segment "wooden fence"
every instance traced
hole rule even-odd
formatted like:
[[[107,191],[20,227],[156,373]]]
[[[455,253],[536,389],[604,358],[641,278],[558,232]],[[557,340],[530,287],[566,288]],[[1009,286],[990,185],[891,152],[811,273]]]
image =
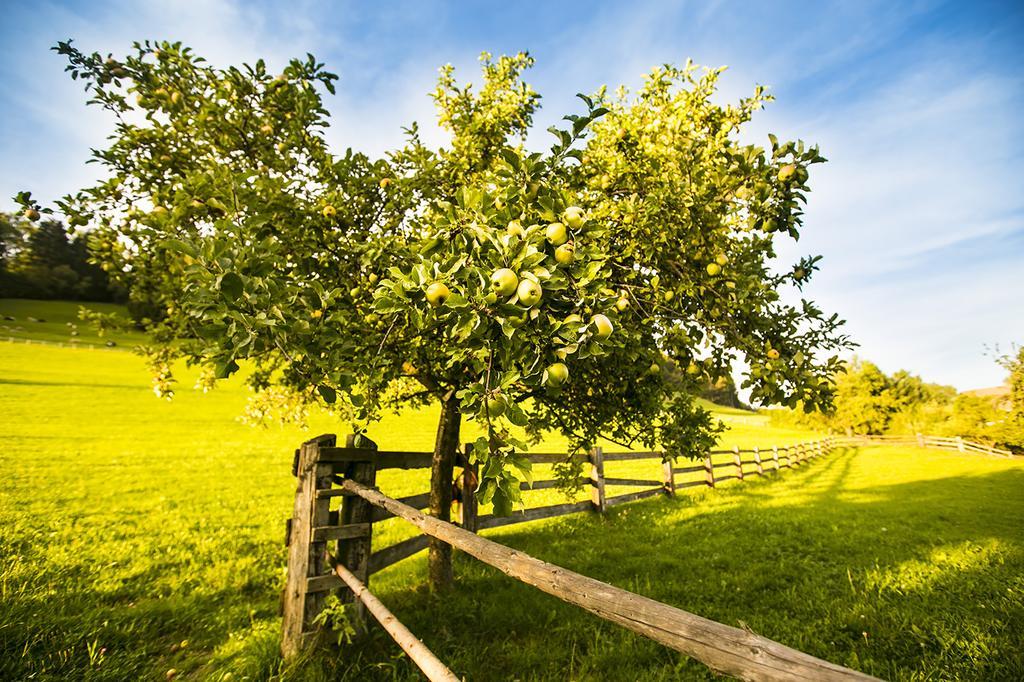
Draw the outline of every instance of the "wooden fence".
[[[293,517],[288,525],[289,562],[284,607],[282,651],[287,658],[299,653],[317,633],[313,623],[327,595],[335,591],[349,607],[349,616],[358,630],[366,627],[367,613],[374,616],[431,680],[458,679],[375,598],[367,587],[370,575],[426,548],[429,538],[437,538],[526,583],[699,660],[712,669],[744,679],[771,680],[816,679],[827,680],[872,679],[860,673],[831,664],[752,633],[715,622],[539,560],[476,535],[477,530],[586,511],[604,512],[608,507],[656,495],[674,495],[678,489],[701,486],[713,488],[724,481],[745,479],[797,466],[830,453],[835,443],[831,438],[792,446],[712,451],[700,464],[681,466],[663,461],[661,452],[604,452],[598,447],[587,453],[589,500],[532,508],[507,516],[478,515],[472,487],[475,476],[464,476],[463,502],[454,525],[421,513],[430,498],[427,493],[394,499],[374,489],[377,470],[430,468],[431,453],[382,451],[373,446],[337,448],[334,436],[328,435],[306,442],[296,453],[293,469],[298,481]],[[403,519],[419,529],[422,534],[371,553],[373,523],[394,517]],[[655,459],[659,476],[646,479],[609,477],[605,473],[606,463]],[[530,453],[529,458],[535,464],[564,462],[565,453]],[[609,487],[643,487],[640,491],[608,496]],[[557,481],[543,479],[523,489],[556,488]],[[476,471],[463,453],[459,463],[466,471]],[[341,497],[340,509],[331,511],[331,499]],[[337,542],[333,556],[327,547],[330,542]]]
[[[837,437],[836,441],[845,445],[892,445],[924,447],[983,454],[1011,458],[1016,456],[1012,452],[956,437],[942,437],[917,434],[915,435],[864,435]]]

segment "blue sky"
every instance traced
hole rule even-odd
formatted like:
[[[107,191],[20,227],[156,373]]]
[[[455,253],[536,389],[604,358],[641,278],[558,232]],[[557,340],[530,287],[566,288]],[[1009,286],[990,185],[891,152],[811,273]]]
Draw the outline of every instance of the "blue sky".
[[[99,111],[85,107],[81,88],[64,76],[60,59],[47,48],[71,36],[83,50],[122,53],[138,38],[183,40],[219,66],[264,57],[274,66],[311,51],[341,76],[338,95],[327,101],[334,120],[328,136],[333,145],[380,153],[401,143],[401,127],[417,119],[433,144],[443,143],[428,95],[440,64],[453,63],[463,81],[475,77],[477,54],[529,50],[538,61],[528,80],[544,97],[533,145],[547,144],[544,127],[575,107],[573,95],[605,85],[636,85],[650,66],[692,58],[703,65],[729,65],[722,96],[732,98],[749,93],[756,83],[768,85],[778,99],[752,123],[748,139],[764,142],[768,131],[819,143],[830,163],[813,174],[804,238],[783,255],[823,254],[823,269],[807,291],[825,307],[844,316],[862,354],[891,372],[901,367],[962,389],[998,384],[1003,374],[985,354],[986,346],[1024,343],[1024,8],[1019,2],[626,2],[504,2],[260,3],[239,0],[94,2],[5,2],[0,35],[0,210],[13,208],[9,197],[22,188],[47,201],[87,183],[98,170],[84,164],[90,148],[102,145],[110,124]]]

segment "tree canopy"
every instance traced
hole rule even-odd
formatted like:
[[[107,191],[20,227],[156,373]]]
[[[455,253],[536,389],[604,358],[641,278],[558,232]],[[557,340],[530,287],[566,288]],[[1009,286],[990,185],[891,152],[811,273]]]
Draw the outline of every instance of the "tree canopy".
[[[651,71],[638,91],[602,89],[580,99],[580,109],[551,130],[555,144],[544,153],[525,148],[540,97],[523,79],[532,57],[482,55],[480,83],[460,86],[450,65],[443,68],[433,97],[450,142],[436,150],[424,145],[413,122],[402,147],[376,159],[351,149],[335,155],[322,134],[329,121],[322,91],[334,92],[336,77],[310,55],[271,75],[264,63],[217,69],[178,43],[138,43],[125,58],[82,53],[66,41],[54,48],[68,59],[68,70],[118,122],[110,146],[93,153],[110,178],[57,203],[74,224],[90,225],[92,250],[105,269],[138,300],[163,312],[152,331],[161,348],[156,365],[166,378],[172,357],[183,356],[224,378],[251,362],[253,387],[293,401],[324,401],[365,429],[382,410],[434,401],[442,405],[432,484],[432,512],[447,519],[445,495],[463,416],[481,422],[488,435],[475,442],[472,457],[481,464],[480,500],[504,514],[519,500],[519,479],[530,475],[524,450],[543,430],[559,430],[580,450],[602,438],[663,448],[670,457],[699,455],[713,443],[717,427],[691,397],[741,359],[751,368],[743,384],[756,402],[827,406],[840,351],[849,345],[839,319],[798,296],[820,262],[811,255],[780,271],[774,262],[778,240],[799,238],[811,166],[825,160],[814,146],[770,138],[768,147],[740,143],[739,130],[771,98],[762,87],[735,104],[717,104],[714,95],[722,69],[662,66]],[[20,195],[27,211],[40,210],[29,194]]]

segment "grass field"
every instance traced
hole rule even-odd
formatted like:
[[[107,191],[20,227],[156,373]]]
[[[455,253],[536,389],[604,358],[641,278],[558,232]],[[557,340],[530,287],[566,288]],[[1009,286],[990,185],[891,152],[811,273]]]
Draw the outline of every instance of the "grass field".
[[[79,307],[85,307],[92,311],[107,314],[113,313],[129,320],[122,306],[104,303],[73,303],[58,301],[39,301],[8,299],[0,299],[0,341],[19,340],[41,341],[52,344],[106,347],[107,343],[112,341],[116,346],[129,348],[145,341],[145,336],[141,333],[130,331],[114,331],[100,336],[92,326],[82,322],[78,316]]]
[[[415,679],[415,671],[385,635],[375,635],[359,649],[319,657],[284,671],[276,652],[279,633],[278,599],[284,576],[283,530],[295,485],[289,471],[292,449],[312,432],[344,432],[344,425],[315,414],[307,432],[288,428],[254,429],[236,422],[247,395],[236,381],[206,395],[183,389],[171,403],[154,398],[141,359],[126,351],[0,343],[0,669],[0,679],[155,679],[171,669],[194,679]],[[604,519],[585,514],[490,531],[488,535],[549,561],[726,623],[743,626],[818,656],[891,679],[1024,679],[1024,463],[951,453],[877,448],[850,452],[771,479],[615,508]],[[452,668],[469,679],[652,680],[709,677],[701,666],[460,556],[458,592],[441,601],[421,589],[426,564],[421,554],[374,577],[373,590]],[[428,449],[432,441],[434,412],[426,410],[386,419],[370,435],[388,449]],[[760,415],[723,409],[724,444],[765,445],[807,439],[813,434],[772,429]],[[384,491],[398,495],[425,491],[426,473],[387,473],[378,480]],[[391,519],[375,529],[375,543],[385,545],[411,532]],[[655,474],[656,462],[609,468],[608,475]],[[529,493],[530,504],[555,501],[553,491]],[[34,315],[59,326],[59,307]],[[21,302],[0,301],[0,314],[12,309]],[[563,447],[554,437],[543,449]]]

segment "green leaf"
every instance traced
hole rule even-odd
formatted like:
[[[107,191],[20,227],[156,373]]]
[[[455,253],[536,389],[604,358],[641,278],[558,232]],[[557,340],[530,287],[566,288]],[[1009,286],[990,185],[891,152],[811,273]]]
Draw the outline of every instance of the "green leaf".
[[[226,379],[239,369],[239,366],[233,359],[217,363],[215,367],[215,376],[219,379]]]
[[[160,246],[167,250],[188,255],[194,258],[198,257],[198,251],[194,246],[182,240],[176,239],[166,239],[160,242]]]
[[[244,291],[244,285],[241,278],[237,273],[229,271],[222,276],[219,285],[220,290],[224,295],[233,300],[236,300],[241,297]]]
[[[325,385],[320,385],[316,387],[318,392],[327,404],[333,404],[336,402],[337,396],[336,390],[332,387]]]

